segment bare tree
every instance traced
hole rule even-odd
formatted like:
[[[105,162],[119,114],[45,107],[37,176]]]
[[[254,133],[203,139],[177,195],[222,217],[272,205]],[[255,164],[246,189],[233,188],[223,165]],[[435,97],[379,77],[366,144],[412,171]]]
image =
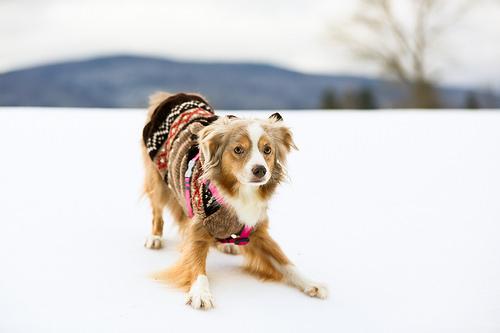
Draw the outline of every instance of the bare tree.
[[[436,89],[437,73],[432,63],[441,50],[437,47],[443,40],[450,27],[454,25],[468,9],[464,2],[457,6],[458,0],[398,0],[398,5],[407,5],[410,15],[401,15],[395,8],[396,1],[388,0],[361,0],[362,5],[352,18],[349,24],[334,28],[333,34],[335,39],[347,46],[350,52],[359,59],[377,65],[382,71],[408,86],[410,90],[411,99],[410,103],[411,107],[426,108],[432,108],[439,107],[439,101]],[[455,8],[450,8],[449,3],[455,4]]]

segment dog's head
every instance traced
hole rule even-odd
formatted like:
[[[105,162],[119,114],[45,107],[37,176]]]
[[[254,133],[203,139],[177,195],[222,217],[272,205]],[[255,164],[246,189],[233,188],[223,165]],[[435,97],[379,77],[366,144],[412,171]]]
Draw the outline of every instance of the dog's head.
[[[274,187],[286,177],[286,156],[292,149],[297,149],[294,143],[290,129],[284,125],[282,117],[276,113],[264,120],[254,120],[242,119],[232,116],[222,117],[202,130],[199,136],[199,143],[204,159],[204,167],[205,177],[223,187],[226,193],[234,193],[240,184],[253,186]]]

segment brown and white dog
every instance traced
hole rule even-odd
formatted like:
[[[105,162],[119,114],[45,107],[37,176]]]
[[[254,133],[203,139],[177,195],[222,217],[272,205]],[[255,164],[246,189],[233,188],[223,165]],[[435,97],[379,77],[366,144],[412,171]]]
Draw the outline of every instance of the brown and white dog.
[[[151,201],[153,213],[153,233],[146,239],[145,246],[152,249],[162,248],[163,208],[168,207],[184,239],[180,257],[175,264],[157,277],[189,292],[185,303],[197,309],[211,309],[215,303],[210,291],[205,267],[206,259],[210,247],[215,246],[228,253],[241,254],[245,257],[245,270],[264,280],[285,281],[312,297],[326,298],[328,293],[325,285],[311,281],[299,272],[268,233],[267,205],[278,184],[286,179],[286,156],[295,146],[290,129],[284,125],[281,116],[277,113],[264,120],[250,120],[233,117],[216,117],[205,99],[196,95],[158,93],[150,97],[151,103],[147,122],[143,134],[143,154],[146,173],[145,182],[145,191]]]

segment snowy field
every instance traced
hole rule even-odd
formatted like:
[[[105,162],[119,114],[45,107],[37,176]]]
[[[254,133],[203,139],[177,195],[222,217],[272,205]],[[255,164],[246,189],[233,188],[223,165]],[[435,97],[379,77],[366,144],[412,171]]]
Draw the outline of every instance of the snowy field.
[[[271,233],[296,265],[311,278],[328,284],[331,296],[326,300],[312,299],[286,285],[261,282],[239,271],[240,258],[211,251],[207,268],[216,309],[199,312],[184,304],[185,294],[148,279],[147,275],[176,261],[179,242],[167,216],[166,248],[156,251],[144,248],[142,242],[151,229],[149,203],[139,198],[143,172],[139,144],[146,113],[140,110],[25,109],[1,108],[0,117],[0,332],[415,332],[500,332],[500,112],[478,111],[281,112],[286,121],[293,129],[299,150],[289,157],[291,184],[283,185],[271,204]],[[252,115],[265,116],[271,114],[256,112]],[[249,116],[252,112],[231,112]]]

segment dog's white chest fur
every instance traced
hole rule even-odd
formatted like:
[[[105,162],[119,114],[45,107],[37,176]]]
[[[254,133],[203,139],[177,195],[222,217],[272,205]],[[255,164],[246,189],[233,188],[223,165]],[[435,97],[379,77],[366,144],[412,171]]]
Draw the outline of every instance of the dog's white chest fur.
[[[237,198],[229,197],[225,199],[229,205],[229,206],[233,208],[241,222],[250,227],[254,227],[258,222],[263,220],[266,218],[268,203],[259,199],[257,191],[258,187],[249,185],[245,185],[240,187]]]

